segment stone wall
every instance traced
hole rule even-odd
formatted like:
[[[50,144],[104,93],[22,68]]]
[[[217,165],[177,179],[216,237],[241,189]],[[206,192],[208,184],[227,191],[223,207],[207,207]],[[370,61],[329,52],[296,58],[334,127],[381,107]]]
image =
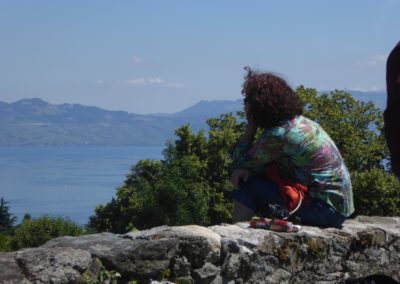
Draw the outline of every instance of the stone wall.
[[[347,220],[342,229],[329,228],[325,229],[304,226],[299,233],[281,233],[248,228],[248,223],[224,224],[206,228],[194,225],[175,227],[161,226],[150,230],[134,232],[123,235],[105,233],[75,237],[63,237],[52,240],[41,247],[0,254],[0,283],[89,283],[99,283],[100,276],[110,279],[119,276],[119,283],[147,283],[151,282],[178,283],[336,283],[350,282],[355,278],[375,274],[385,275],[397,281],[400,279],[400,217],[372,217],[360,216],[355,219]]]

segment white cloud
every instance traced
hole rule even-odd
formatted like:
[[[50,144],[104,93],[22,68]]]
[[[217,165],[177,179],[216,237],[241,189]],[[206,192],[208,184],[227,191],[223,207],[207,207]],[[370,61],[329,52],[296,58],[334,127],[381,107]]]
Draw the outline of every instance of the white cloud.
[[[98,81],[97,79],[95,83],[98,85],[104,85],[105,84],[104,81],[99,79]]]
[[[167,83],[166,86],[170,88],[177,88],[177,89],[185,87],[182,85],[184,84],[178,83]]]
[[[368,58],[360,60],[355,60],[354,63],[355,65],[362,66],[375,67],[379,66],[379,67],[385,64],[388,56],[387,54],[377,54]]]
[[[139,64],[143,63],[143,61],[140,57],[136,56],[133,56],[132,59],[133,62],[137,64]]]
[[[144,77],[140,78],[136,78],[130,79],[125,81],[126,84],[131,85],[143,85],[141,86],[148,85],[159,85],[164,86],[170,88],[183,88],[183,84],[179,83],[172,82],[168,82],[157,77],[143,78]]]
[[[160,84],[165,83],[164,81],[157,77],[153,77],[155,78],[149,78],[148,81],[149,84]]]
[[[134,78],[136,79],[131,79],[126,81],[127,84],[132,85],[147,85],[148,80],[144,78]]]

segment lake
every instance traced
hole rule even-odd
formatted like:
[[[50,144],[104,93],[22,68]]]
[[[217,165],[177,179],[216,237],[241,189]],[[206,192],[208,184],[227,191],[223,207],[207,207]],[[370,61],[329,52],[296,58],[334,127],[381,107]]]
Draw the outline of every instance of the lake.
[[[0,194],[9,204],[10,212],[18,217],[18,223],[22,219],[25,213],[29,213],[33,218],[44,215],[59,216],[66,217],[79,224],[86,224],[89,216],[93,215],[96,205],[109,202],[114,195],[117,187],[122,185],[132,165],[143,159],[161,159],[164,146],[15,146],[1,146],[0,151]]]

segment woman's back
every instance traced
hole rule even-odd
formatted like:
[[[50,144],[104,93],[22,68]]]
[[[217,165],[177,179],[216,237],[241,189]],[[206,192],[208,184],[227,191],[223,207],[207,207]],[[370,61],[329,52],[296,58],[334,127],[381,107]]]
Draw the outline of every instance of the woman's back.
[[[281,126],[272,128],[265,131],[264,137],[268,136],[276,139],[281,140],[282,146],[279,157],[275,161],[281,175],[291,180],[294,180],[308,186],[310,194],[312,197],[321,199],[332,205],[340,212],[350,214],[353,210],[350,200],[344,200],[344,196],[352,196],[348,192],[352,190],[351,187],[350,175],[343,161],[341,154],[332,140],[322,127],[313,121],[302,116],[297,116]]]
[[[313,181],[310,175],[314,172],[323,173],[327,173],[341,167],[343,160],[339,151],[332,140],[322,127],[313,121],[302,116],[298,116],[281,126],[285,130],[273,130],[281,133],[282,145],[281,157],[278,161],[280,165],[285,166],[285,162],[290,163],[289,167],[285,173],[310,186]],[[304,173],[299,176],[298,171]]]

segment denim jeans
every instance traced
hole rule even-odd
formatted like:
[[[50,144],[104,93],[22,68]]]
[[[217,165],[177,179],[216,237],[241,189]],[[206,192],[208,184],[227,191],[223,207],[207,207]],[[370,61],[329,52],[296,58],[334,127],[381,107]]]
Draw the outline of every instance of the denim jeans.
[[[242,183],[240,189],[232,191],[232,198],[236,201],[251,209],[256,212],[264,211],[268,204],[276,204],[283,205],[283,200],[278,185],[266,179],[256,176],[250,176],[247,181]],[[309,199],[301,205],[299,209],[293,215],[300,218],[302,224],[323,227],[340,227],[346,218],[338,213],[333,207],[321,200],[315,199]]]

